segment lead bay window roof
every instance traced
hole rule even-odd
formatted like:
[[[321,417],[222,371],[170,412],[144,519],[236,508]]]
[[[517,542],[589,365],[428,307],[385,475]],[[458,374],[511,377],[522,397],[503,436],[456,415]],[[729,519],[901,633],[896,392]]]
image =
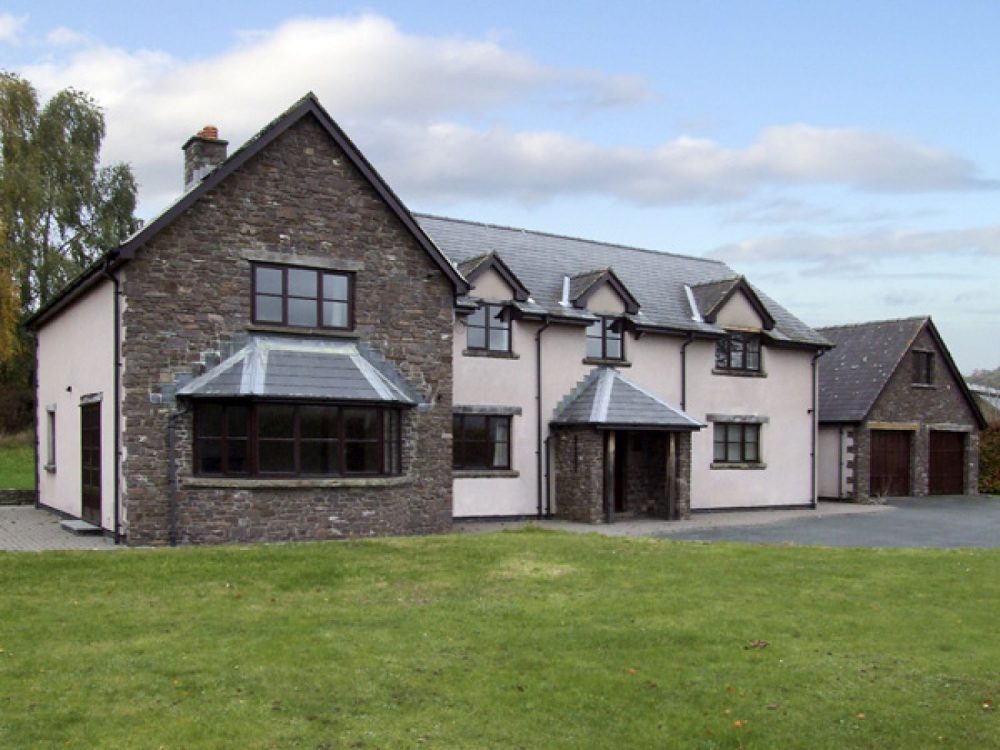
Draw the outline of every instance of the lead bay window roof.
[[[178,397],[199,398],[215,398],[260,397],[265,398],[328,401],[351,401],[415,406],[421,399],[390,365],[352,342],[322,340],[313,338],[256,335],[251,337],[241,350],[179,390]]]

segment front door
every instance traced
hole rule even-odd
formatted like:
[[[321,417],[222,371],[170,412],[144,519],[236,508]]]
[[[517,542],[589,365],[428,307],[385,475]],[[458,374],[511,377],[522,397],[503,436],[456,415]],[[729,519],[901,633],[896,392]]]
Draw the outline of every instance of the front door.
[[[81,410],[81,419],[82,475],[81,479],[82,495],[82,504],[81,519],[101,527],[101,435],[100,402],[82,405]]]

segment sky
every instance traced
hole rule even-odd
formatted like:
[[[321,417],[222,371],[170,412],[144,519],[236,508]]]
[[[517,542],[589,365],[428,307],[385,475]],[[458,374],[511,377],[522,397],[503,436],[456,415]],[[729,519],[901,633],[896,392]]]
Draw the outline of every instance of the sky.
[[[148,220],[177,197],[182,188],[182,143],[205,124],[215,124],[234,149],[307,92],[312,90],[411,210],[724,260],[813,327],[931,314],[962,372],[1000,367],[1000,55],[996,45],[1000,2],[977,1],[684,2],[388,2],[73,3],[17,0],[0,4],[0,67],[30,79],[44,101],[65,86],[89,92],[106,111],[105,161],[131,163],[140,185],[139,215]]]

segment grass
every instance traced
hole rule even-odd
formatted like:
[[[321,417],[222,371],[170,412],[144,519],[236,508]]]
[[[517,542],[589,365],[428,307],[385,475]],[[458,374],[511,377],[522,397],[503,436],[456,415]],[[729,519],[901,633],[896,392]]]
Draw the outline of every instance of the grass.
[[[1000,551],[905,551],[711,545],[528,532],[343,543],[85,553],[0,554],[0,747],[211,748],[660,748],[980,748],[1000,746],[1000,640],[995,636],[1000,590]]]
[[[0,435],[0,489],[35,489],[34,440],[31,431],[12,435],[4,434]]]

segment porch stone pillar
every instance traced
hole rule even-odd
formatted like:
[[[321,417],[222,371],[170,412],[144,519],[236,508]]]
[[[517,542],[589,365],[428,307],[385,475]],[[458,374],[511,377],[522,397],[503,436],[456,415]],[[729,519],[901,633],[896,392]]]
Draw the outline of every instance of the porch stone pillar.
[[[562,519],[590,523],[603,521],[604,465],[604,434],[593,428],[558,428],[553,430],[553,463],[555,474],[556,517]]]

